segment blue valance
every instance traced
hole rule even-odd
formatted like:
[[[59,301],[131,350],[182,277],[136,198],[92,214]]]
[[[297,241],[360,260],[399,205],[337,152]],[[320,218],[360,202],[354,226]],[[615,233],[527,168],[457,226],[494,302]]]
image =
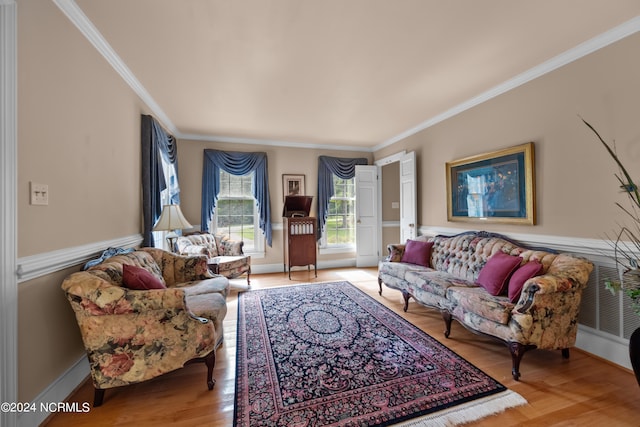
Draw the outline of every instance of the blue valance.
[[[267,155],[263,152],[254,153],[236,152],[228,152],[210,149],[204,149],[204,155],[202,193],[201,231],[209,231],[209,225],[214,214],[220,188],[220,168],[231,175],[245,175],[254,171],[252,189],[254,198],[256,199],[259,213],[259,227],[263,231],[268,245],[272,247],[272,232],[270,214],[270,202],[268,178]]]
[[[143,246],[154,246],[152,230],[162,211],[163,204],[161,198],[161,192],[167,188],[162,163],[162,157],[168,163],[173,165],[176,173],[175,178],[176,182],[170,183],[171,196],[171,203],[179,204],[180,200],[177,178],[178,163],[176,138],[165,132],[160,125],[152,116],[142,114],[141,121],[142,194],[143,202]]]
[[[340,158],[325,156],[319,156],[318,161],[318,201],[317,205],[319,226],[318,229],[318,241],[322,237],[326,223],[328,210],[330,201],[334,194],[333,177],[335,174],[338,178],[345,179],[352,179],[355,175],[355,165],[367,165],[368,162],[366,158]]]

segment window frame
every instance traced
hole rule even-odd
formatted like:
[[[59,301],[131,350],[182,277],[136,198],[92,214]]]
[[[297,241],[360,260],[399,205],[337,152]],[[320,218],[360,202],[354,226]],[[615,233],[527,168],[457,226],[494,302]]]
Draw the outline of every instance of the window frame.
[[[328,240],[329,231],[326,226],[329,222],[329,218],[336,216],[328,213],[332,211],[329,207],[327,214],[327,221],[324,225],[324,229],[319,244],[322,253],[337,253],[352,252],[356,250],[356,211],[356,200],[355,177],[348,179],[342,179],[333,174],[334,186],[334,194],[330,200],[330,204],[337,200],[344,200],[352,203],[352,212],[351,216],[353,221],[353,240],[349,243],[329,243]],[[352,197],[336,196],[335,188],[339,185],[335,180],[350,181],[349,184],[352,188]]]
[[[225,174],[231,177],[245,177],[250,176],[252,191],[255,180],[255,170],[244,175],[235,175],[220,169],[220,192],[217,197],[216,208],[212,217],[210,227],[214,234],[220,231],[226,234],[229,233],[218,226],[220,202],[224,200],[250,200],[252,203],[253,215],[253,224],[254,232],[253,247],[251,250],[246,244],[247,240],[241,239],[246,242],[243,248],[243,252],[247,255],[251,255],[255,257],[263,257],[265,253],[265,236],[259,226],[259,213],[256,199],[252,195],[223,195],[222,186],[223,188],[223,175]]]

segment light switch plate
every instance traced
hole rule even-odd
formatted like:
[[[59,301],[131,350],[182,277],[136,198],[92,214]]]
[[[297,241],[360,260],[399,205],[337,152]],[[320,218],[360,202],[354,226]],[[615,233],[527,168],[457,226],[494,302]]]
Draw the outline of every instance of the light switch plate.
[[[30,182],[30,201],[31,205],[48,205],[49,199],[49,194],[48,185]]]

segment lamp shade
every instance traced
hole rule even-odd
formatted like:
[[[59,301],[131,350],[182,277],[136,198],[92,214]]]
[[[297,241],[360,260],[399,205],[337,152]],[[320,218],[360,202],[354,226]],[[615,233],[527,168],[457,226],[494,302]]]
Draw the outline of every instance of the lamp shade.
[[[152,231],[170,231],[187,228],[191,228],[192,226],[185,218],[181,211],[179,205],[170,204],[172,205],[164,205],[161,216],[155,225]]]

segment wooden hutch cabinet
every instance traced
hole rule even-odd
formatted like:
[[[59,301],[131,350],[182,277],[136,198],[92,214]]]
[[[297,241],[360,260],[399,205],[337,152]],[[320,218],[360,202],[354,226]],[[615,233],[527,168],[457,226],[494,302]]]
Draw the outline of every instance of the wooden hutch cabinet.
[[[284,238],[283,252],[284,266],[284,271],[289,273],[289,278],[291,278],[291,267],[300,266],[307,266],[309,271],[312,264],[314,267],[315,278],[317,276],[317,218],[308,216],[310,209],[312,200],[312,196],[286,196],[283,212]]]

